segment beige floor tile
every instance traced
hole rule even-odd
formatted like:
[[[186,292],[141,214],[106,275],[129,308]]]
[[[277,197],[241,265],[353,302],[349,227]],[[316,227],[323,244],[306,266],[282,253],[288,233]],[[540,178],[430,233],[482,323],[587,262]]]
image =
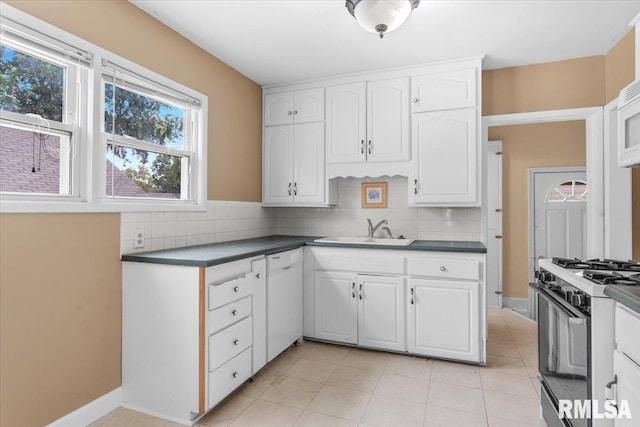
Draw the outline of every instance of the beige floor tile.
[[[220,404],[198,422],[198,424],[210,427],[226,427],[243,411],[254,401],[254,399],[245,397],[238,394],[234,394]]]
[[[116,416],[102,425],[108,427],[163,427],[167,422],[167,420],[155,417],[131,410],[127,409],[124,409]]]
[[[537,397],[531,398],[527,398],[519,396],[488,391],[484,391],[484,395],[487,415],[491,417],[514,421],[534,424],[540,422],[540,401]]]
[[[422,426],[424,419],[425,405],[391,397],[374,395],[371,399],[362,417],[362,422],[373,426],[384,427],[394,427],[401,426],[405,427],[418,426]]]
[[[488,417],[489,427],[533,427],[531,426],[540,427],[547,427],[547,426],[543,419],[538,422],[533,424],[515,421],[502,419],[493,417]]]
[[[329,385],[325,385],[308,407],[310,411],[352,420],[359,421],[370,399],[371,394],[352,390],[345,389]]]
[[[468,387],[481,388],[480,373],[480,366],[468,365],[460,363],[447,362],[443,361],[434,361],[433,368],[431,374],[431,381],[443,383],[459,385]]]
[[[486,427],[487,425],[486,417],[478,414],[432,405],[427,405],[424,424],[425,427]]]
[[[110,412],[102,417],[91,424],[90,423],[89,427],[95,427],[102,426],[122,412],[122,411],[126,409],[122,407],[118,407],[118,408]]]
[[[293,426],[302,413],[301,409],[275,403],[260,400],[256,400],[251,404],[229,425],[235,427],[243,427],[241,426],[254,427],[258,426],[265,427],[278,427]]]
[[[299,345],[295,345],[295,344],[291,346],[281,354],[284,356],[294,358],[298,358],[302,357],[310,351],[316,344],[312,342],[306,341]]]
[[[374,391],[374,395],[382,395],[424,404],[426,405],[429,382],[427,379],[417,378],[387,373],[383,373]]]
[[[516,345],[513,340],[509,339],[505,339],[495,338],[490,337],[487,341],[487,354],[508,357],[520,357],[520,354]]]
[[[503,357],[499,356],[487,355],[487,365],[481,369],[486,370],[484,369],[499,371],[506,374],[520,375],[525,376],[530,376],[522,361],[520,358],[513,358]]]
[[[310,351],[305,354],[304,358],[306,359],[326,362],[334,364],[339,364],[348,354],[351,350],[350,347],[326,344],[318,343]]]
[[[307,407],[323,386],[323,383],[312,382],[296,378],[283,376],[270,385],[259,397],[259,399],[291,406],[303,409]]]
[[[273,382],[279,378],[279,376],[274,374],[266,373],[261,373],[264,371],[261,371],[254,377],[252,382],[247,382],[238,390],[238,394],[242,395],[246,397],[256,398],[266,390]]]
[[[459,410],[467,412],[472,412],[481,415],[485,415],[485,408],[482,390],[473,388],[449,384],[440,383],[432,381],[430,385],[428,397],[428,404]]]
[[[542,396],[541,395],[541,383],[537,377],[532,377],[530,379],[532,383],[538,397]]]
[[[324,383],[329,379],[338,366],[339,365],[319,361],[309,360],[302,358],[297,361],[291,368],[286,371],[285,375],[287,376],[305,380]]]
[[[377,370],[371,370],[342,366],[339,365],[327,382],[327,384],[349,389],[366,392],[373,392],[381,376],[381,372]]]
[[[352,349],[346,357],[341,363],[341,365],[346,366],[354,367],[362,369],[373,369],[381,371],[385,369],[386,365],[390,358],[390,354],[385,352],[361,349]]]
[[[530,378],[519,375],[506,374],[499,371],[483,370],[481,373],[482,386],[483,390],[493,391],[508,394],[512,394],[524,397],[537,398],[538,396]]]
[[[323,414],[305,411],[295,424],[295,426],[304,427],[356,427],[359,425],[356,421],[335,417]]]
[[[433,364],[433,359],[425,359],[427,358],[392,354],[389,358],[385,368],[385,372],[400,375],[418,378],[429,379]]]
[[[288,357],[283,354],[273,360],[262,369],[260,373],[266,373],[274,375],[281,375],[289,369],[293,364],[297,362],[298,358]]]

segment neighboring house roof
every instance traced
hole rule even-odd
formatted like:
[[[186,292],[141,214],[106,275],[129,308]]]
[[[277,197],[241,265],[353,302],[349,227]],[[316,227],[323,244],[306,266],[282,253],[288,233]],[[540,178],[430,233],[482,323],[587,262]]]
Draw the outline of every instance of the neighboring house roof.
[[[47,151],[55,160],[48,159],[43,150],[40,154],[40,141],[35,138],[35,146],[32,132],[25,130],[4,126],[0,126],[0,191],[7,192],[37,193],[42,194],[59,194],[60,165],[59,161],[60,151],[60,136],[50,135],[45,142]],[[176,198],[180,195],[147,193],[124,174],[124,172],[107,159],[106,164],[106,194],[112,194],[112,182],[118,196],[127,197],[143,197]],[[32,172],[32,168],[35,163],[36,172]],[[37,171],[39,161],[41,167]]]

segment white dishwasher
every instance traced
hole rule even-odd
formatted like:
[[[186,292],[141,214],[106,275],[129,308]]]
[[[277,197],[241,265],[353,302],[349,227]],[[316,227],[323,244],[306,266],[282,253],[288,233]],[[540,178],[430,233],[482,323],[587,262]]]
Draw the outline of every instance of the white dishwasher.
[[[267,361],[270,361],[303,336],[303,319],[302,312],[303,298],[302,294],[303,284],[303,257],[302,248],[293,250],[267,255]]]

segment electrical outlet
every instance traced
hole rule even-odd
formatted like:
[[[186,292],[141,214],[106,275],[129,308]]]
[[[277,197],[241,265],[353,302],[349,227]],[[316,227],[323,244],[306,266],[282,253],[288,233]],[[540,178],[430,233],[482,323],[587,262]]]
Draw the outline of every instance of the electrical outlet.
[[[134,248],[136,249],[140,248],[144,248],[145,244],[145,239],[144,230],[142,229],[137,229],[136,231],[135,229],[134,240]]]

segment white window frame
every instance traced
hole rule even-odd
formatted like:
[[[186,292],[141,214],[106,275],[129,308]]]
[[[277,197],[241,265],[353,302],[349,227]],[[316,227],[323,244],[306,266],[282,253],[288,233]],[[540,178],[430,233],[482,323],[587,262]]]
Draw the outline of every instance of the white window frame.
[[[79,104],[85,107],[81,112],[82,121],[80,126],[71,127],[75,166],[72,196],[38,196],[8,193],[0,194],[0,213],[37,212],[96,212],[205,211],[207,198],[207,163],[208,97],[203,94],[154,72],[1,2],[0,15],[4,23],[8,19],[20,25],[36,39],[45,40],[44,44],[50,44],[59,50],[64,49],[70,56],[81,55],[77,62],[82,63],[83,80],[80,86],[86,88],[86,101]],[[115,64],[119,67],[158,85],[167,94],[175,94],[198,102],[200,107],[194,108],[188,124],[186,116],[184,125],[193,136],[191,145],[188,149],[190,158],[188,200],[170,200],[155,198],[105,198],[106,156],[103,135],[103,75],[105,71],[103,63]],[[2,118],[13,115],[2,111]],[[157,153],[160,146],[151,150]]]

